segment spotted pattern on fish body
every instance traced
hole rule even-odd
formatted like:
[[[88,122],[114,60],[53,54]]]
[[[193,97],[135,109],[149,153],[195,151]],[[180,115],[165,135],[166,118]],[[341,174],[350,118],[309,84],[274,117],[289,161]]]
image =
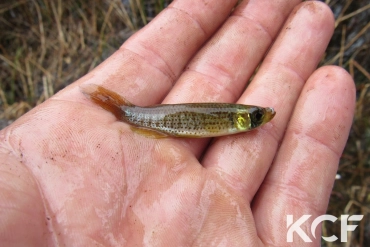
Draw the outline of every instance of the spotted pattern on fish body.
[[[201,103],[179,104],[166,104],[143,107],[135,106],[117,94],[100,86],[90,84],[81,87],[82,92],[92,100],[103,108],[111,112],[120,120],[133,126],[147,130],[152,130],[167,136],[196,138],[209,137],[228,135],[251,130],[271,120],[275,116],[275,111],[269,107],[265,108],[261,107],[237,104],[219,103]]]

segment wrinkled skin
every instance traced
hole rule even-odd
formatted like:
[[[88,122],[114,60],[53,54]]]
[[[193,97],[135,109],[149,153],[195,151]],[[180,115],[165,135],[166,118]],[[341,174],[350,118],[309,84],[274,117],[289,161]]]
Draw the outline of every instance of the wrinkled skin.
[[[133,36],[114,54],[97,68],[34,109],[0,132],[0,242],[7,246],[320,246],[320,226],[316,230],[316,239],[311,235],[309,221],[301,227],[314,242],[304,244],[298,234],[294,234],[294,243],[287,243],[287,214],[294,215],[295,220],[305,214],[313,215],[310,220],[325,213],[336,173],[338,162],[348,136],[354,109],[355,93],[353,81],[345,70],[332,66],[316,69],[333,32],[334,21],[330,9],[320,2],[253,0],[243,3],[229,16],[231,10],[236,1],[175,1],[148,25]],[[234,102],[273,107],[278,113],[271,122],[254,131],[215,139],[210,144],[209,139],[149,139],[132,132],[126,124],[117,121],[113,115],[93,104],[81,94],[78,86],[82,84],[95,83],[115,91],[135,104],[146,105],[161,103],[206,102]],[[248,80],[262,58],[262,64],[252,82],[245,88]]]

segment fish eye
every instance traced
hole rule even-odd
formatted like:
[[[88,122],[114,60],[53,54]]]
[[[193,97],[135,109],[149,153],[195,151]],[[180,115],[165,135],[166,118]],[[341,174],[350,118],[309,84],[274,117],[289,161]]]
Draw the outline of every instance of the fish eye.
[[[252,118],[255,123],[261,123],[263,121],[264,113],[262,109],[258,109],[258,110],[252,113]]]

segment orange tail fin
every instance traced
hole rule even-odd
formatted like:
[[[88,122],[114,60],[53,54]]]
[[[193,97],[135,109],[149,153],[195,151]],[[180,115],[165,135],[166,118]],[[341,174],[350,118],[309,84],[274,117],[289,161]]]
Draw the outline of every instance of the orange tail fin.
[[[118,94],[101,86],[99,86],[95,84],[89,84],[87,85],[81,85],[80,88],[81,92],[87,97],[100,106],[104,109],[110,112],[116,116],[116,118],[121,120],[123,117],[123,108],[126,106],[135,106]]]

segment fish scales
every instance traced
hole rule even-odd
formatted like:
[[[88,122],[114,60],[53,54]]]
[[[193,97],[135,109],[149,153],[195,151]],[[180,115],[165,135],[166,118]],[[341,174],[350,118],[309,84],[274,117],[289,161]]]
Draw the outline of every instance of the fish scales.
[[[111,113],[115,115],[117,119],[130,125],[132,130],[138,133],[149,137],[162,138],[168,136],[197,138],[221,136],[248,131],[256,128],[268,122],[275,116],[275,112],[273,108],[248,105],[223,103],[194,103],[166,105],[166,104],[143,107],[134,105],[116,93],[101,86],[91,84],[80,86],[82,92],[92,101]]]
[[[239,111],[235,108],[235,104],[209,103],[203,104],[198,104],[165,105],[160,105],[153,107],[126,107],[123,111],[127,123],[137,126],[156,129],[160,131],[167,132],[173,135],[180,135],[184,134],[189,135],[220,133],[228,133],[233,130],[235,130],[235,118]]]

